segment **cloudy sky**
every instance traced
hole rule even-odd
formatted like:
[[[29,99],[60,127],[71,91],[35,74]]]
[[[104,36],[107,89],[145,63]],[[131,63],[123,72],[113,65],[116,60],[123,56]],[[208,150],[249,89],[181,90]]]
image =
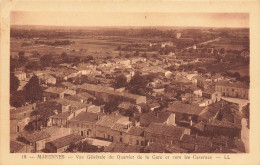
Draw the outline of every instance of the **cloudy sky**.
[[[16,11],[11,13],[11,25],[37,25],[60,26],[180,26],[203,27],[249,27],[249,13],[124,13],[119,13],[121,12],[114,13],[82,12],[21,12]]]

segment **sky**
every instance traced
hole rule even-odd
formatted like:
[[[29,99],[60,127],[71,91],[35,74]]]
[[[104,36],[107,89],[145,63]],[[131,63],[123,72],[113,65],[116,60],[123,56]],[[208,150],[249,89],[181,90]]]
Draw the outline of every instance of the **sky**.
[[[32,12],[12,11],[10,20],[12,25],[35,25],[58,26],[179,26],[202,27],[249,27],[249,13],[154,13],[144,13],[116,12],[112,13],[98,12]]]

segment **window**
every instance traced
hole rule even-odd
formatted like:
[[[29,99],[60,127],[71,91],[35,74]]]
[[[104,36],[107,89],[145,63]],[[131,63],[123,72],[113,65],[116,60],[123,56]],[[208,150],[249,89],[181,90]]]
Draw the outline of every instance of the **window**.
[[[136,145],[139,145],[139,140],[136,140]]]
[[[120,132],[120,135],[122,135],[122,132]]]
[[[26,113],[24,113],[24,118],[26,115]]]
[[[122,142],[122,138],[120,138],[120,142]]]
[[[80,127],[79,123],[77,123],[77,127]]]
[[[234,92],[234,89],[232,89],[232,92]]]
[[[84,132],[82,130],[81,132],[81,136],[84,136]]]

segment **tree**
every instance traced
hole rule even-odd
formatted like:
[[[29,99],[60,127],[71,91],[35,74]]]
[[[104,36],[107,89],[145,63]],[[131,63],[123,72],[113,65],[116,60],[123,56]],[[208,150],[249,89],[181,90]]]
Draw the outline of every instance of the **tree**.
[[[40,63],[42,67],[50,67],[52,64],[52,60],[53,60],[51,55],[45,55],[40,58]]]
[[[20,83],[19,79],[13,74],[15,73],[10,72],[10,92],[11,94],[17,91],[18,87],[19,87]]]
[[[42,95],[43,91],[39,83],[39,79],[38,78],[36,75],[33,75],[29,81],[24,87],[25,95],[26,100],[33,103],[42,99]]]
[[[139,112],[138,111],[138,110],[136,106],[130,106],[123,114],[124,116],[133,117],[135,113]]]
[[[62,52],[61,56],[62,62],[66,62],[68,58],[67,56],[68,56],[66,52]]]
[[[48,101],[41,103],[37,103],[35,112],[31,115],[35,115],[37,119],[43,126],[47,126],[48,118],[53,115],[55,114],[54,110],[60,110],[59,112],[61,112],[61,107],[61,106],[54,101]]]
[[[26,102],[25,96],[25,92],[23,91],[17,91],[13,93],[10,95],[10,105],[14,107],[19,107],[23,106]]]
[[[117,88],[125,87],[127,84],[127,78],[122,74],[118,75],[115,79],[115,82],[114,87]]]
[[[31,70],[38,70],[39,69],[39,65],[38,62],[35,61],[27,63],[27,65],[25,67],[26,69]]]
[[[26,60],[24,51],[20,51],[18,54],[19,58],[19,63],[23,65],[24,63],[25,65],[27,58]]]
[[[105,104],[104,108],[104,112],[110,114],[116,110],[117,110],[118,105],[118,101],[116,100],[113,100],[109,101],[109,102]]]

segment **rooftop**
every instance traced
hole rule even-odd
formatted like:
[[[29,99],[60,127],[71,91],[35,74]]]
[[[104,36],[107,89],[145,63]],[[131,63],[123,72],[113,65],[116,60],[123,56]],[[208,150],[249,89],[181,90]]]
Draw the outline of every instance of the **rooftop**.
[[[184,113],[192,115],[198,115],[202,113],[205,108],[206,107],[201,107],[197,105],[186,104],[178,101],[177,101],[172,104],[168,106],[170,107],[166,109],[167,111],[180,113]]]
[[[25,139],[32,143],[45,139],[51,137],[50,134],[47,133],[43,131],[39,131],[41,132],[35,132],[31,134],[28,134],[24,136]]]
[[[147,132],[153,133],[155,134],[159,134],[165,136],[169,136],[173,138],[179,138],[184,134],[185,128],[176,126],[169,125],[158,123],[151,123],[148,128],[144,130]]]
[[[83,136],[71,134],[72,135],[68,135],[57,139],[50,142],[48,143],[52,143],[57,149],[62,147],[70,145],[72,143],[74,143],[84,139],[84,137]]]
[[[98,121],[98,114],[96,113],[82,112],[80,113],[76,116],[71,119],[71,121],[75,121],[88,122],[92,122],[94,123]]]
[[[249,89],[249,84],[247,84],[240,82],[233,82],[233,83],[226,81],[220,81],[216,83],[216,85],[225,86],[233,87],[238,88],[242,88]]]
[[[133,106],[135,106],[135,105],[128,102],[123,102],[117,106],[119,107],[117,108],[127,109]]]
[[[225,121],[223,121],[215,120],[207,124],[208,125],[212,126],[225,127],[232,128],[241,129],[241,126],[239,126],[231,122]]]
[[[105,116],[100,120],[96,123],[96,125],[101,126],[108,127],[112,128],[116,123],[116,122],[122,118],[126,118],[126,117],[119,115],[107,115]]]
[[[192,135],[188,135],[184,134],[181,140],[181,142],[194,144],[197,145],[204,145],[202,146],[206,145],[209,146],[211,145],[211,141],[209,137],[200,136]]]
[[[99,92],[107,93],[112,95],[116,95],[124,97],[127,97],[133,99],[137,99],[141,97],[146,97],[144,96],[138,95],[127,93],[116,91],[108,87],[103,86],[99,85],[89,84],[85,83],[81,85],[78,88],[92,91]]]
[[[132,126],[128,132],[129,135],[139,136],[143,136],[144,135],[144,131],[145,129],[146,128],[142,127],[133,126],[133,128]]]
[[[10,153],[14,153],[17,152],[22,149],[25,145],[24,143],[17,141],[10,141]]]
[[[67,90],[65,89],[53,87],[50,87],[45,90],[43,91],[50,93],[62,94],[63,93]]]
[[[67,112],[60,113],[49,117],[52,118],[63,118],[67,119],[71,114],[69,111],[65,111]]]

